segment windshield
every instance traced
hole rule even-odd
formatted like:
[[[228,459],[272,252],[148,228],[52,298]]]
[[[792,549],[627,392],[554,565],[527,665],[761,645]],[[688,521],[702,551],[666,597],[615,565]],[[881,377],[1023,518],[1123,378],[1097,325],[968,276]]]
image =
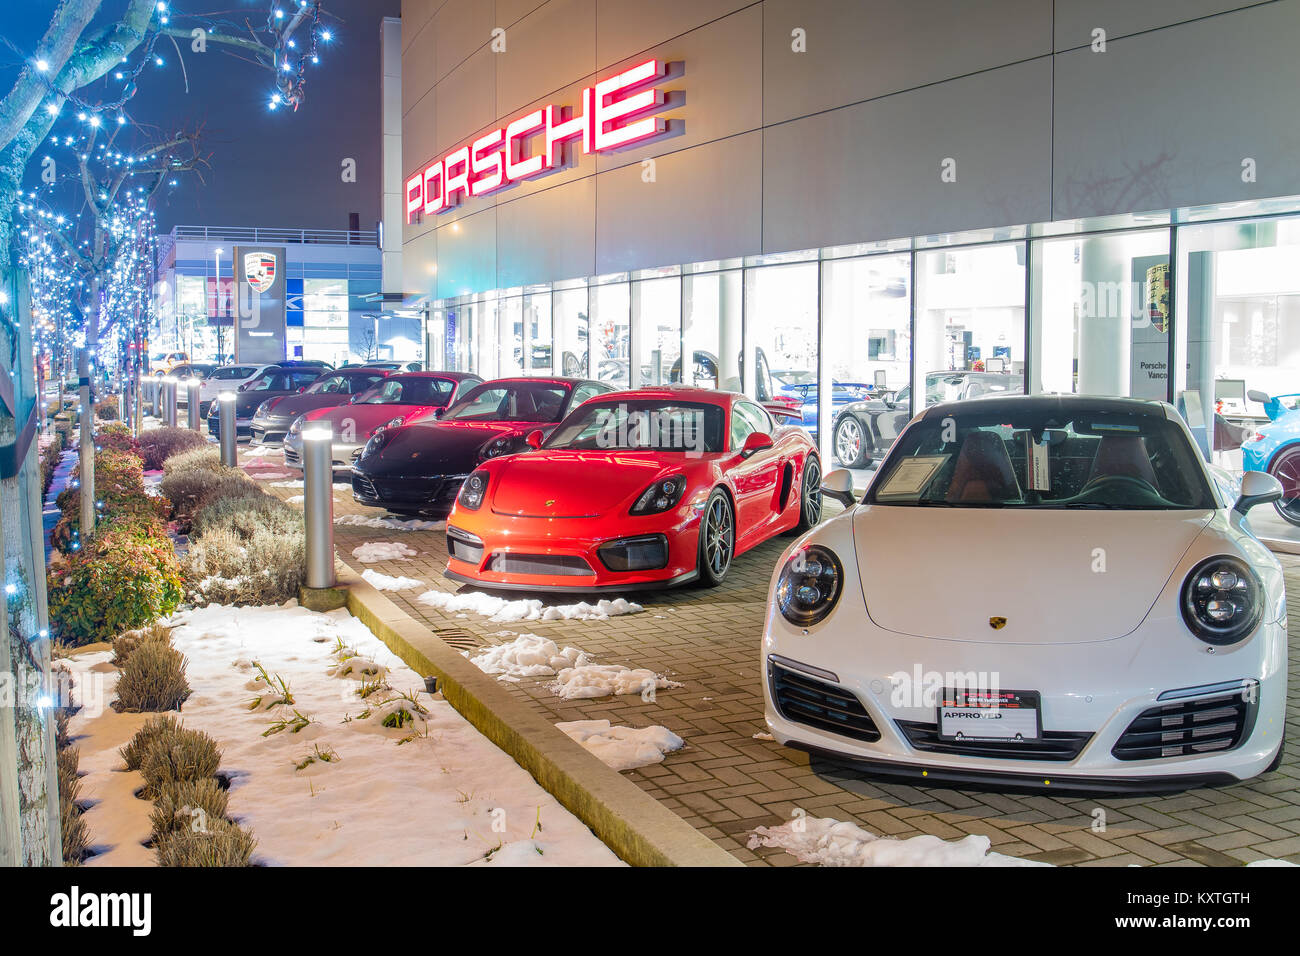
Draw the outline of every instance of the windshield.
[[[447,412],[442,421],[501,421],[556,422],[562,416],[570,390],[569,386],[542,382],[534,383],[513,382],[506,384],[491,383],[477,387]]]
[[[391,378],[366,393],[365,397],[358,400],[357,404],[398,404],[439,406],[447,404],[454,390],[454,383],[446,379],[422,378]]]
[[[867,497],[871,504],[964,507],[1085,508],[1133,510],[1210,509],[1216,507],[1193,447],[1180,427],[1162,417],[1144,414],[1070,412],[1026,406],[1024,411],[989,413],[974,409],[910,426],[889,454]]]
[[[210,377],[214,380],[234,380],[246,378],[250,376],[256,371],[257,367],[251,366],[235,366],[217,369]]]
[[[585,404],[571,414],[551,436],[544,447],[572,449],[606,449],[711,452],[723,452],[723,408],[708,403],[667,403],[651,400]]]
[[[283,388],[283,373],[267,372],[260,376],[256,379],[249,382],[244,386],[244,390],[249,391],[255,391],[270,390],[274,387]]]

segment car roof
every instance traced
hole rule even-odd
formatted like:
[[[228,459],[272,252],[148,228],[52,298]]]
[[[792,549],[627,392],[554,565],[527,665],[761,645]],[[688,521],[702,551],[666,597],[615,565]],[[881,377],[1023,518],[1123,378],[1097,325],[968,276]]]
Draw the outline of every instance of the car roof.
[[[1010,412],[1056,412],[1072,416],[1087,412],[1147,415],[1154,417],[1167,418],[1177,414],[1170,405],[1160,400],[1106,396],[1081,395],[1069,393],[1032,394],[983,396],[962,401],[951,401],[930,406],[919,416],[926,420],[945,417],[966,410],[986,414],[997,414],[1002,411]]]
[[[435,378],[456,381],[474,380],[481,381],[481,377],[473,373],[453,371],[438,371],[420,370],[416,371],[399,372],[389,377],[396,379],[421,378]]]
[[[512,376],[485,380],[483,384],[493,385],[539,383],[550,384],[562,384],[574,387],[586,384],[602,385],[608,387],[606,383],[581,378],[554,376]]]
[[[685,401],[726,406],[738,400],[748,400],[758,402],[741,393],[724,390],[706,389],[693,386],[670,384],[672,385],[651,386],[627,390],[621,390],[617,393],[620,399],[637,400],[650,399],[668,401]]]

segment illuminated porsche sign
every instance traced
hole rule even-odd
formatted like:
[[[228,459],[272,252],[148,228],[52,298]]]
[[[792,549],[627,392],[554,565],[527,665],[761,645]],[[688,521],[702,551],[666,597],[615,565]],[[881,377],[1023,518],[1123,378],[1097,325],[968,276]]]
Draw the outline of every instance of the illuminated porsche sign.
[[[616,149],[664,132],[667,120],[645,113],[664,106],[664,90],[648,85],[668,75],[665,62],[652,59],[582,90],[582,112],[574,116],[570,107],[551,105],[530,112],[446,154],[406,179],[405,190],[407,223],[412,223],[420,213],[436,214],[453,208],[466,198],[487,195],[513,183],[545,174],[563,166],[563,144],[580,138],[584,154]]]

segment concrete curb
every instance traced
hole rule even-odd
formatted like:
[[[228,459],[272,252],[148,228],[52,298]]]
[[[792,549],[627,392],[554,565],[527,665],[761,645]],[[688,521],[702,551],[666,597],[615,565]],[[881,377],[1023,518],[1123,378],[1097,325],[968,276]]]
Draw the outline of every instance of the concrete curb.
[[[506,752],[628,864],[639,866],[742,866],[738,860],[628,780],[596,758],[523,703],[516,700],[425,625],[418,622],[340,561],[338,566],[338,584],[347,589],[347,609],[366,624],[395,654],[422,676],[436,676],[442,696],[476,728]]]

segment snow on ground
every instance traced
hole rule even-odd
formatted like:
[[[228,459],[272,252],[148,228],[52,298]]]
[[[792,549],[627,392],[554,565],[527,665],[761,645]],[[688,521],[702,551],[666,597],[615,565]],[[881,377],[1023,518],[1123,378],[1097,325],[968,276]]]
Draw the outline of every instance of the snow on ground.
[[[285,499],[285,503],[292,505],[301,504],[305,501],[305,495],[294,495],[296,496],[291,496]]]
[[[547,606],[537,599],[510,600],[474,591],[458,594],[430,590],[416,599],[421,603],[450,613],[473,612],[498,622],[573,620],[606,620],[611,617],[640,612],[643,606],[619,598],[612,601],[603,599],[593,605],[585,602],[572,604]]]
[[[362,571],[362,578],[378,590],[383,591],[399,591],[424,586],[422,582],[416,579],[399,576],[389,576],[368,568]]]
[[[254,471],[254,465],[247,465],[243,468],[253,479],[261,481],[272,479],[279,479],[292,477],[292,473],[287,471]]]
[[[988,836],[972,834],[955,841],[947,841],[932,835],[922,835],[906,839],[877,836],[849,822],[809,816],[799,816],[787,823],[771,827],[760,826],[751,832],[747,848],[779,847],[804,862],[823,866],[858,867],[923,866],[963,867],[976,866],[1046,866],[1050,865],[991,852]]]
[[[417,554],[416,550],[402,543],[392,542],[366,542],[353,549],[351,554],[363,563],[372,563],[380,561],[397,560],[407,560]]]
[[[304,489],[305,485],[303,478],[298,480],[278,481],[271,482],[271,487]],[[351,491],[353,486],[349,483],[341,482],[334,482],[332,486],[335,491]]]
[[[685,686],[645,668],[631,668],[621,665],[580,664],[559,671],[552,689],[557,696],[568,700],[614,695],[643,694],[651,690],[677,688]]]
[[[235,608],[213,605],[175,616],[174,644],[189,658],[188,676],[194,691],[181,713],[186,725],[214,735],[223,749],[222,770],[232,775],[230,813],[251,828],[258,841],[258,861],[286,865],[450,865],[486,862],[495,865],[618,865],[618,860],[588,829],[444,701],[422,692],[423,680],[346,611],[317,614],[289,603],[282,607]],[[254,660],[289,684],[294,703],[249,710]],[[402,729],[382,726],[383,715],[424,708],[428,714]],[[276,720],[293,718],[295,711],[312,719],[299,733],[286,729],[263,737]],[[376,674],[391,686],[363,700],[356,693],[362,681]],[[337,759],[316,761],[296,770],[308,756],[335,755]],[[417,704],[396,697],[409,692]]]
[[[407,531],[434,530],[445,527],[445,521],[433,521],[414,519],[407,520],[354,514],[348,514],[335,517],[335,523],[339,525],[363,527],[378,529]]]
[[[642,728],[612,726],[608,720],[578,720],[557,723],[556,727],[612,768],[619,771],[632,769],[662,762],[666,753],[681,749],[684,745],[683,739],[663,726],[655,725]]]
[[[588,662],[587,654],[575,648],[567,646],[562,649],[553,641],[535,634],[521,634],[512,641],[485,648],[469,659],[483,672],[505,680],[517,680],[524,677],[554,676],[557,671]]]

